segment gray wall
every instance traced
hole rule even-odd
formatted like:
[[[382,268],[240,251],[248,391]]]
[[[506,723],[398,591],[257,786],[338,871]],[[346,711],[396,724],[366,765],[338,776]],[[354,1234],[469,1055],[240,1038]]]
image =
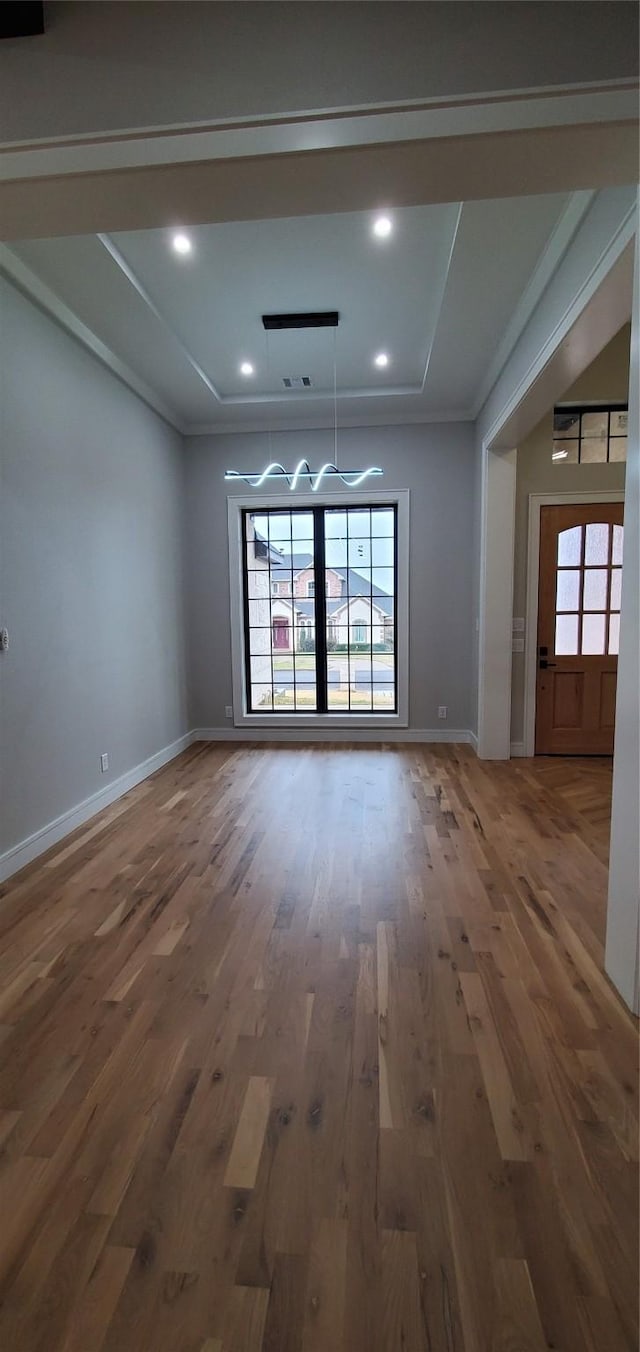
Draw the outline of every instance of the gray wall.
[[[529,494],[540,493],[592,492],[625,489],[625,467],[623,463],[601,464],[556,464],[551,461],[553,414],[552,408],[518,448],[515,514],[514,585],[513,616],[526,617],[528,529]],[[625,325],[558,402],[626,402],[628,398],[629,374],[630,325]],[[511,738],[514,743],[522,742],[524,734],[524,691],[525,679],[524,654],[513,654]]]
[[[410,489],[410,727],[469,729],[474,705],[472,666],[472,552],[474,473],[472,424],[448,424],[343,430],[340,434],[340,463],[350,468],[375,463],[384,468],[384,489]],[[272,434],[255,434],[186,438],[186,482],[188,523],[187,570],[191,722],[194,727],[217,728],[228,726],[224,711],[232,698],[226,486],[222,478],[226,468],[259,470],[272,458],[292,466],[304,455],[315,465],[333,457],[332,434],[322,430]],[[448,723],[438,723],[437,708],[444,703],[449,709]]]
[[[3,382],[0,400],[0,623],[10,628],[10,650],[0,656],[0,854],[175,740],[188,729],[183,624],[182,439],[67,335],[11,287],[0,281],[0,302]],[[100,774],[100,753],[110,754],[110,773]]]

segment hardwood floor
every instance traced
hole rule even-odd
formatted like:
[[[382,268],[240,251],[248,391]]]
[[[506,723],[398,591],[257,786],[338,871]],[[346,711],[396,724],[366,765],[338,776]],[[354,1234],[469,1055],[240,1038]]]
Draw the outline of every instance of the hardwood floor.
[[[0,1345],[21,1352],[544,1352],[628,1352],[636,1346],[637,1045],[635,1025],[602,973],[610,767],[607,763],[551,760],[479,763],[468,747],[235,747],[195,746],[1,889]]]

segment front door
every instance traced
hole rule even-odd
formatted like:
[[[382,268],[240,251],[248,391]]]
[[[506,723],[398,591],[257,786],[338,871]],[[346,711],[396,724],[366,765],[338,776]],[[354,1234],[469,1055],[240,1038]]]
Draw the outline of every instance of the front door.
[[[607,504],[548,506],[541,508],[539,579],[538,658],[536,712],[536,754],[613,754],[623,539],[623,503]]]
[[[284,650],[288,651],[290,647],[289,628],[289,624],[287,618],[274,618],[273,623],[273,649]]]

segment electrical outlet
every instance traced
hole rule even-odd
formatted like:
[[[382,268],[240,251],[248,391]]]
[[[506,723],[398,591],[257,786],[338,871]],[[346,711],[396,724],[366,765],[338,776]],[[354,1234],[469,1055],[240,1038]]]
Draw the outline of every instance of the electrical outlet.
[[[109,768],[109,757],[107,753],[103,753],[100,758],[101,770],[102,773],[106,773]]]
[[[447,706],[438,706],[438,719],[447,719]]]
[[[228,719],[233,717],[233,707],[231,706],[225,706],[225,715]]]

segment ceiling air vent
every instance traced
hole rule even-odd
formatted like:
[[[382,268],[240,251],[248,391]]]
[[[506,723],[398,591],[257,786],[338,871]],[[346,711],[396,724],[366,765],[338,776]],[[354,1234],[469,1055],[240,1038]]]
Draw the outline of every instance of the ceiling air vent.
[[[283,377],[283,384],[286,389],[303,389],[310,388],[312,384],[311,378],[308,376],[293,376],[291,377]]]

